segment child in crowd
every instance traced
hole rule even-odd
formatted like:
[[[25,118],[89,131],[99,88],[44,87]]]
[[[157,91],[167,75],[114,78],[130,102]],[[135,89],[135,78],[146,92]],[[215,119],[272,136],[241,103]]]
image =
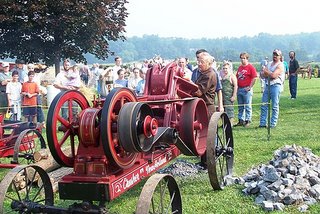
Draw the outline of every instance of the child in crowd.
[[[77,89],[80,88],[81,82],[80,74],[79,69],[80,68],[76,65],[75,65],[67,70],[69,71],[67,73],[66,71],[65,77],[69,80],[66,82],[66,86],[73,87]]]
[[[20,82],[19,81],[19,75],[18,71],[13,71],[12,74],[12,81],[8,82],[7,87],[6,85],[6,90],[8,101],[8,108],[12,110],[11,111],[13,114],[13,120],[16,121],[21,119],[21,92],[22,86]]]
[[[37,84],[33,81],[35,74],[35,72],[33,71],[29,71],[28,74],[28,81],[23,83],[21,93],[23,96],[23,100],[22,104],[23,108],[23,117],[24,115],[26,121],[31,122],[35,122],[35,118],[37,110],[37,96],[39,92],[39,88]]]
[[[148,70],[147,68],[141,68],[139,72],[141,79],[138,83],[136,87],[136,93],[138,96],[142,96],[144,92],[145,84],[146,74]]]

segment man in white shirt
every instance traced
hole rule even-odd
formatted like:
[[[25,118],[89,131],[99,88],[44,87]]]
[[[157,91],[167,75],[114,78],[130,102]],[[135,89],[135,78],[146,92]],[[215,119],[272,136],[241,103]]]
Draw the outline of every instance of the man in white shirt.
[[[180,58],[179,58],[178,62],[178,66],[183,69],[184,74],[183,78],[188,80],[191,81],[192,73],[192,71],[191,70],[187,68],[187,63],[186,58],[182,57]]]
[[[114,80],[118,79],[118,72],[117,74],[118,70],[120,70],[122,67],[122,61],[121,57],[117,56],[116,58],[115,56],[115,64],[112,69],[112,73],[113,79]]]

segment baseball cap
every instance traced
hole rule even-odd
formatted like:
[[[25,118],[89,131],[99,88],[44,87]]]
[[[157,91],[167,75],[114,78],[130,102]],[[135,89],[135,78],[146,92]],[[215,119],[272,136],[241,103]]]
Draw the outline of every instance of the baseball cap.
[[[2,62],[2,67],[9,67],[9,63],[7,62]]]
[[[273,52],[273,54],[275,54],[279,56],[283,55],[282,54],[282,53],[279,49],[275,49]]]

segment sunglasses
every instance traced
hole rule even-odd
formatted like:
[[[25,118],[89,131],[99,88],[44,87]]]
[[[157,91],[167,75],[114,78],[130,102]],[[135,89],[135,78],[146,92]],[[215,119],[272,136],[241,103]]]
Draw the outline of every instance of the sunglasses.
[[[277,52],[273,52],[273,55],[278,56],[280,56]]]

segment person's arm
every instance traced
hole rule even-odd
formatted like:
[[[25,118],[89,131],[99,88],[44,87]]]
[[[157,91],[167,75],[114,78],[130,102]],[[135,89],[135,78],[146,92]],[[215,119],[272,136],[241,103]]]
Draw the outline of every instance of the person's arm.
[[[251,81],[249,86],[247,88],[246,86],[246,91],[250,91],[253,87],[256,81],[257,75],[256,69],[252,66],[252,71],[253,77]]]
[[[11,89],[10,85],[9,88],[7,85],[6,90],[7,97],[8,103],[8,107],[11,107],[11,93],[9,92],[11,92],[10,88]]]
[[[233,86],[233,93],[231,98],[230,99],[233,103],[236,99],[237,95],[238,84],[237,83],[237,79],[235,75],[231,75],[231,82]]]
[[[267,78],[268,77],[272,78],[270,79],[275,79],[279,77],[283,71],[283,65],[282,67],[280,63],[276,68],[274,72],[269,71],[267,67],[265,67],[263,72],[265,77]]]
[[[295,61],[295,75],[298,75],[298,70],[300,66],[299,65],[298,61],[296,59]]]
[[[218,97],[218,111],[220,112],[224,112],[223,100],[222,91],[223,90],[219,90],[217,93]]]

